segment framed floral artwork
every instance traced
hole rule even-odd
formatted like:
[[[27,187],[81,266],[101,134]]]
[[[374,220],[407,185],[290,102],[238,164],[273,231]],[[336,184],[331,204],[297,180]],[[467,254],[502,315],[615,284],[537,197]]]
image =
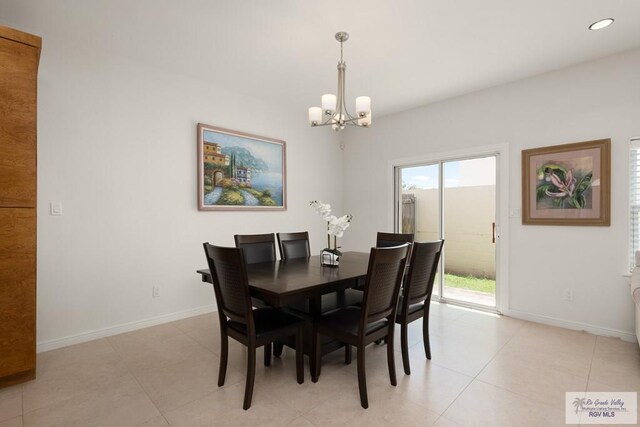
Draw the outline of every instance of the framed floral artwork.
[[[611,143],[610,139],[590,141],[531,149],[522,151],[522,203],[523,211],[522,220],[523,224],[590,226],[610,226],[610,161]]]
[[[286,145],[284,141],[230,130],[198,123],[198,210],[261,210],[265,211],[286,210]]]

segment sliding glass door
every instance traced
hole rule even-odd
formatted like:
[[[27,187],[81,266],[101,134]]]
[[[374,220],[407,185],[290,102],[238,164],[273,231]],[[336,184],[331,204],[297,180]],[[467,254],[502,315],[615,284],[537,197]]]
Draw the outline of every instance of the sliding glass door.
[[[436,299],[467,305],[496,309],[496,279],[497,227],[496,223],[497,189],[497,154],[486,156],[458,159],[449,159],[431,163],[396,167],[397,220],[396,225],[397,232],[414,233],[416,241],[429,241],[445,238],[444,250],[434,288]]]

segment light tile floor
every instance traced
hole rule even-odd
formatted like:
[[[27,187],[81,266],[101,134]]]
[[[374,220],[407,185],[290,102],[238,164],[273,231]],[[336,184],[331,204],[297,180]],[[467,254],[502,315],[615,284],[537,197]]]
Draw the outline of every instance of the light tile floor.
[[[564,392],[569,391],[640,391],[640,351],[637,344],[433,303],[431,318],[431,340],[433,359],[427,362],[424,355],[420,322],[414,322],[409,333],[412,375],[404,375],[397,339],[395,345],[398,386],[389,385],[385,347],[373,345],[367,348],[366,360],[370,408],[364,411],[359,404],[355,359],[350,366],[344,365],[342,350],[325,357],[320,382],[312,384],[307,367],[303,386],[296,383],[293,351],[288,349],[266,369],[259,360],[252,408],[248,411],[242,410],[246,350],[231,340],[229,366],[225,387],[217,388],[219,333],[216,313],[200,316],[39,354],[37,380],[0,391],[0,427],[19,426],[188,426],[211,425],[282,425],[305,426],[343,425],[498,426],[564,426]]]

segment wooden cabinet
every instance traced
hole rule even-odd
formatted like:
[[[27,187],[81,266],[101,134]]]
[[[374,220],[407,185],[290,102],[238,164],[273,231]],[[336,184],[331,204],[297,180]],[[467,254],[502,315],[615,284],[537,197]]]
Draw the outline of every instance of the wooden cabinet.
[[[35,375],[36,321],[36,170],[37,147],[36,143],[37,75],[41,43],[39,37],[8,28],[0,26],[0,387],[32,379]]]

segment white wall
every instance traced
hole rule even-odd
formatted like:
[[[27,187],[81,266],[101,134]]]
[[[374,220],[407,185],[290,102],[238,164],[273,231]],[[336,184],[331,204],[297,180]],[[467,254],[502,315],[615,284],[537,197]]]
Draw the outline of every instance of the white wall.
[[[610,227],[571,227],[523,226],[520,218],[510,218],[508,285],[510,298],[504,311],[525,318],[633,338],[633,309],[626,280],[622,276],[628,269],[628,150],[630,138],[640,135],[640,49],[617,55],[378,119],[369,130],[348,130],[344,155],[345,209],[355,217],[345,239],[345,246],[363,250],[372,246],[376,231],[391,230],[389,184],[389,161],[498,144],[509,144],[509,207],[521,207],[520,160],[521,149],[605,138],[612,138],[612,218]],[[562,291],[567,288],[574,289],[574,302],[562,301]]]
[[[307,229],[311,232],[313,250],[318,253],[324,241],[324,226],[306,204],[312,198],[331,202],[338,212],[349,212],[356,216],[342,243],[345,248],[367,250],[375,239],[375,231],[389,229],[386,171],[390,159],[506,142],[511,145],[511,180],[520,182],[519,152],[523,148],[608,137],[613,139],[612,226],[607,228],[522,227],[519,219],[511,219],[510,311],[557,318],[619,331],[632,331],[632,307],[622,275],[627,265],[627,144],[630,137],[640,135],[639,50],[376,120],[372,129],[349,131],[340,137],[348,146],[342,155],[335,136],[327,130],[306,128],[306,111],[282,110],[264,102],[228,91],[223,80],[214,85],[149,67],[134,60],[108,55],[68,28],[61,19],[51,19],[33,1],[24,11],[17,2],[3,4],[0,23],[44,36],[39,82],[38,225],[38,341],[42,350],[152,322],[212,308],[214,301],[211,289],[200,282],[194,271],[204,266],[201,244],[204,240],[232,246],[232,234]],[[268,213],[198,212],[196,208],[196,122],[205,123],[287,140],[289,211]],[[64,214],[60,217],[49,216],[49,201],[62,201]],[[520,207],[519,185],[511,186],[510,206]],[[562,302],[562,289],[574,288],[575,302]],[[151,298],[152,284],[162,287],[162,297]],[[73,10],[68,22],[84,18]]]
[[[334,134],[325,129],[312,129],[306,126],[306,111],[282,111],[276,106],[226,91],[222,81],[216,86],[174,75],[93,49],[90,45],[58,35],[55,22],[19,20],[0,22],[44,37],[39,79],[38,134],[38,349],[47,349],[135,327],[131,322],[148,321],[139,325],[214,308],[213,289],[201,282],[195,270],[206,266],[201,242],[233,246],[233,234],[310,230],[313,251],[319,252],[325,240],[323,223],[308,206],[309,199],[323,199],[341,210],[341,194],[335,190],[341,181],[340,147]],[[196,124],[201,122],[287,141],[288,208],[286,212],[198,212],[196,198],[197,177]],[[49,201],[62,201],[64,214],[59,217],[49,215]],[[160,285],[163,296],[152,299],[152,285]]]

